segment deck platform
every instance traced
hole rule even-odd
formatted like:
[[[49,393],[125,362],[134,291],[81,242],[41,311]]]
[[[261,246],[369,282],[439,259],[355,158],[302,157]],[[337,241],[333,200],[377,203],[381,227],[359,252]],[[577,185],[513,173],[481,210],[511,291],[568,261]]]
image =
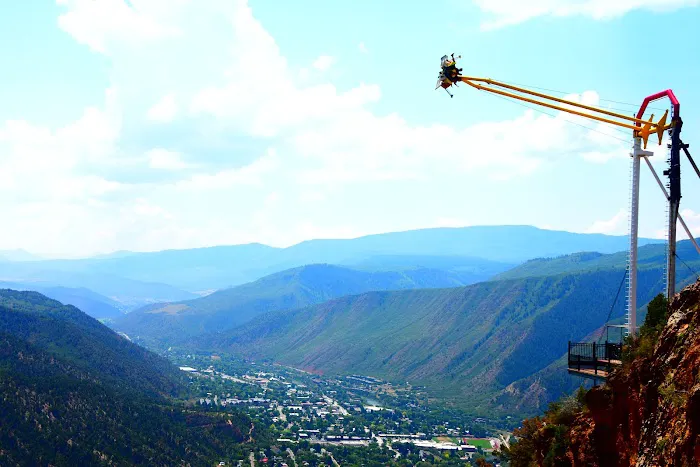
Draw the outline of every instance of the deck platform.
[[[589,343],[575,343],[569,342],[568,361],[568,373],[583,377],[606,380],[614,368],[621,365],[621,344],[607,342],[600,344],[595,342]]]
[[[606,370],[602,369],[594,370],[596,369],[590,369],[584,368],[580,369],[572,368],[568,368],[568,373],[583,377],[595,379],[608,379],[609,374]]]

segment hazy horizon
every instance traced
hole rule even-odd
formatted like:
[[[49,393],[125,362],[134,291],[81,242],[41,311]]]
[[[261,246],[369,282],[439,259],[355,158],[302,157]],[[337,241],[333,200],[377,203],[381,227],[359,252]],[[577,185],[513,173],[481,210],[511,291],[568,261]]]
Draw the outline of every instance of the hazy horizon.
[[[151,253],[166,251],[173,251],[221,247],[251,245],[260,245],[278,249],[284,249],[307,242],[317,240],[351,240],[366,237],[388,234],[423,230],[444,229],[462,229],[486,227],[530,227],[544,231],[563,232],[585,235],[604,235],[614,237],[624,237],[630,234],[608,234],[593,232],[575,232],[566,230],[547,228],[524,224],[495,224],[490,225],[447,226],[428,227],[412,229],[369,233],[364,235],[349,237],[308,238],[288,245],[273,245],[255,241],[243,243],[227,243],[195,246],[184,248],[168,248],[149,250],[119,250],[100,252],[94,254],[73,256],[52,256],[28,250],[23,248],[7,249],[0,249],[0,259],[1,261],[3,252],[17,252],[26,253],[33,256],[38,260],[58,260],[89,259],[114,255],[119,254],[128,254]],[[664,238],[646,237],[639,237],[642,239],[664,241]],[[683,240],[686,238],[681,238],[678,240]]]

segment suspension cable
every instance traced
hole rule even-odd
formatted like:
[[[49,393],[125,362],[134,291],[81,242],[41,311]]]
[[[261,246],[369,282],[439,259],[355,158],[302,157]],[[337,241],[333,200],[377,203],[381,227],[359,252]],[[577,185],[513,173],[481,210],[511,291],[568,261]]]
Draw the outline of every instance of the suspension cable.
[[[625,271],[617,291],[615,298],[606,318],[605,325],[610,321],[611,316],[618,299],[628,273],[630,267],[626,267]],[[605,328],[605,326],[601,330],[598,339],[598,343],[602,339]]]
[[[504,83],[516,86],[535,89],[567,95],[576,94],[580,94],[578,93],[570,92],[558,90],[535,86],[527,84],[510,82],[511,81],[503,81]],[[599,101],[609,102],[633,107],[638,108],[640,104],[636,104],[624,102],[601,98],[599,96]],[[650,110],[658,110],[662,111],[666,109],[656,107],[646,107]]]
[[[518,101],[501,96],[497,94],[487,94],[505,101],[548,116],[557,119],[557,115],[543,110],[539,108],[528,105]],[[582,124],[562,117],[563,121],[580,127],[589,130],[625,143],[629,143],[629,140],[620,138],[616,136]],[[608,127],[614,130],[623,132],[625,131],[613,126]]]
[[[689,271],[696,276],[697,279],[700,280],[700,274],[697,273],[697,271],[690,267],[684,260],[679,257],[677,253],[676,252],[675,257],[684,264]]]

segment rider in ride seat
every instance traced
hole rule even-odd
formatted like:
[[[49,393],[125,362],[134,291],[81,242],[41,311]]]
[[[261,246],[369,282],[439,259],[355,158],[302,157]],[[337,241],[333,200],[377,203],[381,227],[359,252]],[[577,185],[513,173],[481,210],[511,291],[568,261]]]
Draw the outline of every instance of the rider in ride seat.
[[[456,61],[453,53],[450,60],[447,55],[442,57],[441,61],[441,65],[444,73],[447,78],[452,82],[456,81],[462,69],[456,67]]]

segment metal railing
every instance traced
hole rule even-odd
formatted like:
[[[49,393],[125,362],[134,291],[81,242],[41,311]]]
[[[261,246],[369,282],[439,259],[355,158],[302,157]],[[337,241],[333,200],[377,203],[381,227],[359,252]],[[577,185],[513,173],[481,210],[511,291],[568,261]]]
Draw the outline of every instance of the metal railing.
[[[607,342],[599,344],[594,342],[592,343],[575,343],[569,342],[568,349],[568,367],[573,370],[592,369],[597,376],[599,370],[604,370],[606,374],[610,373],[612,366],[620,363],[622,354],[622,348],[621,344]]]

